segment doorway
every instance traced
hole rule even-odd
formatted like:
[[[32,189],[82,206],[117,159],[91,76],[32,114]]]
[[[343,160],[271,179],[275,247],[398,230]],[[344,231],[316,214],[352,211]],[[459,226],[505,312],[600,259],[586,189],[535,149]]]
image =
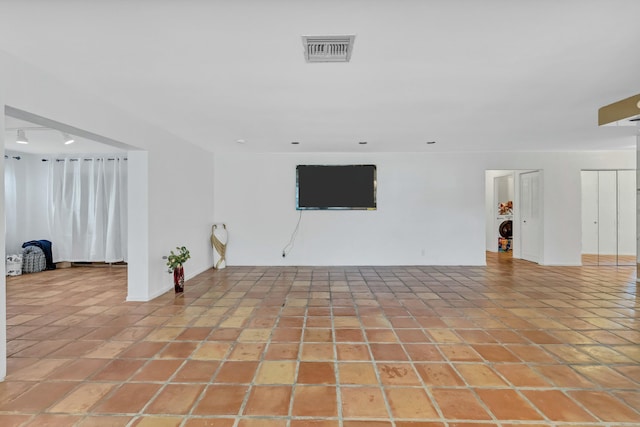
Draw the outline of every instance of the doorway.
[[[503,259],[513,257],[514,239],[513,227],[515,190],[514,185],[515,179],[513,171],[487,171],[486,175],[487,187],[487,233],[486,237],[487,241],[487,251],[494,252],[498,252],[500,258]]]
[[[127,162],[126,151],[59,130],[54,127],[41,125],[6,115],[5,120],[5,194],[6,254],[18,259],[23,252],[23,242],[38,242],[47,256],[46,269],[55,269],[54,262],[66,266],[76,262],[86,264],[105,263],[109,265],[127,261]],[[39,265],[28,272],[39,272],[43,267]]]
[[[485,175],[486,252],[496,252],[501,259],[508,257],[527,260],[538,263],[542,262],[543,247],[542,242],[543,225],[542,220],[542,170],[486,170]]]
[[[582,170],[581,175],[582,205],[582,265],[636,265],[636,170]]]

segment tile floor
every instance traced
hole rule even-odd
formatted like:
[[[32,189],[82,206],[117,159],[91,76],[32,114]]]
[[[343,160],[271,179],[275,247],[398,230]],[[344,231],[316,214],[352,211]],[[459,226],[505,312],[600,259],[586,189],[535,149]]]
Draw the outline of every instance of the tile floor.
[[[0,386],[0,426],[47,426],[392,427],[640,426],[640,315],[634,267],[543,267],[490,254],[487,267],[344,267],[326,268],[236,267],[206,272],[187,282],[185,295],[176,298],[171,292],[149,303],[125,303],[125,268],[66,269],[7,278],[8,318],[8,377]]]
[[[637,261],[635,256],[631,255],[610,255],[588,254],[582,254],[582,263],[584,266],[603,265],[616,266],[614,265],[623,266],[631,266],[636,265]]]

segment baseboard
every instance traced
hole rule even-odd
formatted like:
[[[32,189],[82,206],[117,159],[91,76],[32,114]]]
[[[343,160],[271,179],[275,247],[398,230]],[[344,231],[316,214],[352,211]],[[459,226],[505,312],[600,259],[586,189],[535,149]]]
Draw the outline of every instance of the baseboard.
[[[125,262],[116,262],[112,263],[102,262],[70,262],[70,267],[87,267],[108,268],[112,268],[114,267],[125,268],[129,265]]]
[[[213,269],[214,265],[215,264],[210,264],[212,265],[206,266],[203,268],[194,272],[185,275],[185,281],[191,280],[200,274],[211,269]]]
[[[162,295],[171,290],[173,290],[173,286],[170,286],[165,289],[163,289],[159,290],[152,294],[148,296],[130,296],[128,295],[126,299],[127,302],[148,302]]]
[[[147,302],[152,300],[163,295],[168,292],[174,291],[174,287],[172,284],[167,287],[159,290],[148,296],[127,296],[126,301],[129,302]],[[213,264],[210,265],[203,268],[185,276],[185,282],[187,282],[200,274],[213,268]],[[188,283],[185,283],[185,288],[188,288]]]
[[[543,263],[545,264],[540,263],[539,265],[543,266],[560,267],[565,267],[563,266],[572,267],[579,267],[583,266],[583,264],[579,262],[577,263]]]

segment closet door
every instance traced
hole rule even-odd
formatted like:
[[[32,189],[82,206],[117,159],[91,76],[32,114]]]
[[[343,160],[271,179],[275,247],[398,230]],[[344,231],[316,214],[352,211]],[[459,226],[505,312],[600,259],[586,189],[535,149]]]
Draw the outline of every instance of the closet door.
[[[582,265],[598,265],[598,171],[581,171],[582,209]]]
[[[636,171],[632,170],[612,171],[582,171],[582,265],[636,265]]]
[[[618,265],[636,265],[636,171],[630,170],[619,170],[617,177],[618,221]]]
[[[598,265],[617,265],[618,238],[617,217],[617,171],[598,171]]]

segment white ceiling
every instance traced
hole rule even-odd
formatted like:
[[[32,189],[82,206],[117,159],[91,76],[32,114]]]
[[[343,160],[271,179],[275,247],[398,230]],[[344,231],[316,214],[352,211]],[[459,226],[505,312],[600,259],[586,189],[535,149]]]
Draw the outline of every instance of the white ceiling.
[[[236,0],[142,1],[0,0],[0,48],[137,116],[212,151],[398,151],[597,150],[633,148],[636,128],[597,128],[597,111],[600,106],[640,93],[639,0]],[[351,63],[305,63],[301,35],[356,34]]]

